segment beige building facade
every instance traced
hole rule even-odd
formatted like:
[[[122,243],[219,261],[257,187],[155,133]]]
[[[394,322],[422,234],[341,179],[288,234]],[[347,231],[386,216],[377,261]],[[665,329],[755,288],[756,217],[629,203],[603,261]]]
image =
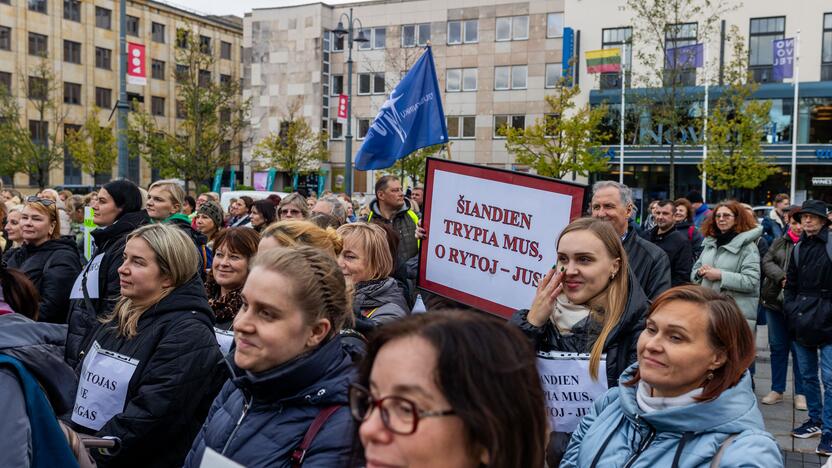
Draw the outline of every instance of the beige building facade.
[[[119,95],[119,1],[112,0],[0,0],[0,86],[6,86],[19,103],[25,126],[38,117],[26,96],[25,81],[42,59],[40,55],[45,53],[47,62],[54,72],[58,89],[55,97],[66,126],[83,124],[89,112],[96,106],[100,108],[99,118],[103,126],[108,122]],[[207,16],[150,0],[127,0],[127,41],[146,45],[146,86],[127,84],[128,100],[139,99],[161,128],[168,130],[176,127],[175,50],[178,29],[188,29],[209,45],[216,59],[211,72],[211,79],[218,81],[225,79],[239,80],[241,76],[242,24],[240,18]],[[74,166],[71,156],[66,154],[63,167],[50,171],[49,185],[94,185],[93,177]],[[131,158],[130,175],[146,186],[155,175],[145,161]],[[30,181],[26,174],[16,174],[14,185],[26,187]],[[45,124],[54,133],[56,124],[54,120]],[[118,174],[118,168],[114,166],[112,174]]]

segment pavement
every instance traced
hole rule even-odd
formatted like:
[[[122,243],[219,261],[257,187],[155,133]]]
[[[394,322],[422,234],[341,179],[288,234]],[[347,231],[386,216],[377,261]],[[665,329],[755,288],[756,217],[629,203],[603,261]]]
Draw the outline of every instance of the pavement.
[[[826,461],[827,457],[820,456],[814,453],[820,438],[800,439],[791,437],[790,431],[804,422],[808,417],[808,412],[794,410],[793,401],[793,383],[791,365],[790,361],[787,380],[787,386],[783,402],[775,405],[759,405],[764,417],[766,428],[776,439],[782,450],[786,468],[820,468]],[[771,378],[767,326],[758,326],[757,333],[757,352],[755,381],[758,400],[769,393],[771,389]]]

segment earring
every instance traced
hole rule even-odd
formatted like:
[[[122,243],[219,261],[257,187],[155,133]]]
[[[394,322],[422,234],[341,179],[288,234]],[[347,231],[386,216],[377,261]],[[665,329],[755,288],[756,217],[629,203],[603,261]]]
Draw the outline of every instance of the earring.
[[[706,377],[707,382],[708,381],[711,381],[714,377],[714,373],[710,371]]]
[[[612,273],[610,277],[610,280],[614,280],[616,276],[617,273]]]

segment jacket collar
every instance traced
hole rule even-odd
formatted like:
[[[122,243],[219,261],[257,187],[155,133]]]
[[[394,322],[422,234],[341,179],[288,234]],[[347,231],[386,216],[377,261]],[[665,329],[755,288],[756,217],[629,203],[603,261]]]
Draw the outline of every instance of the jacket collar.
[[[757,226],[752,229],[739,234],[726,244],[720,247],[734,254],[738,253],[742,249],[744,245],[756,241],[762,234],[762,226]],[[716,245],[716,239],[710,235],[703,241],[703,245]]]
[[[773,209],[769,211],[768,216],[771,220],[777,224],[782,228],[784,228],[784,222],[782,218],[778,215],[775,209]]]
[[[97,247],[103,247],[106,243],[112,239],[128,233],[143,225],[148,224],[150,220],[145,211],[141,211],[125,213],[112,224],[108,226],[95,229],[91,234],[95,241]]]
[[[409,200],[405,197],[404,203],[393,215],[389,220],[390,222],[397,217],[401,213],[406,212],[411,209]],[[380,210],[379,204],[377,199],[374,199],[370,204],[370,208],[373,213],[373,216],[380,217],[383,219],[386,219]]]

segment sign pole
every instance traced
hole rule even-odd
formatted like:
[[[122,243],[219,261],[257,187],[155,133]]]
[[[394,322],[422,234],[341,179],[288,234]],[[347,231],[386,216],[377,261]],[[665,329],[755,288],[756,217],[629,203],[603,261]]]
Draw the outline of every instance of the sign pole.
[[[708,44],[706,40],[703,46],[704,78],[704,103],[703,126],[702,134],[703,142],[703,150],[702,157],[703,165],[701,194],[703,199],[703,203],[707,203],[707,172],[704,165],[707,157],[708,146],[707,141],[707,132],[709,103],[709,88],[708,65]]]
[[[795,38],[793,87],[794,87],[793,109],[792,124],[792,133],[791,137],[792,141],[790,184],[791,182],[790,200],[795,200],[796,188],[796,173],[798,126],[799,89],[799,56],[800,30],[797,30]]]
[[[117,106],[117,154],[118,176],[122,179],[126,179],[130,177],[129,171],[128,152],[126,135],[127,129],[127,112],[129,108],[126,86],[127,64],[126,21],[126,0],[120,0],[119,11],[119,95]],[[133,182],[139,183],[139,179]]]
[[[625,74],[626,66],[626,43],[622,44],[621,69],[621,107],[620,111],[621,115],[620,120],[620,139],[619,144],[620,148],[619,173],[619,183],[624,184],[624,142],[625,120],[625,92],[626,72]]]

